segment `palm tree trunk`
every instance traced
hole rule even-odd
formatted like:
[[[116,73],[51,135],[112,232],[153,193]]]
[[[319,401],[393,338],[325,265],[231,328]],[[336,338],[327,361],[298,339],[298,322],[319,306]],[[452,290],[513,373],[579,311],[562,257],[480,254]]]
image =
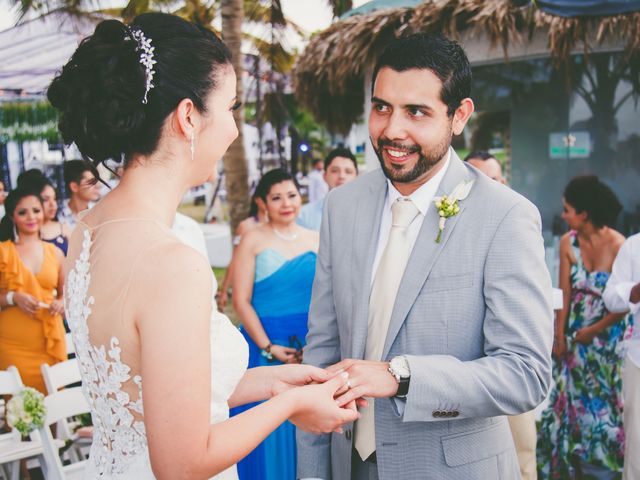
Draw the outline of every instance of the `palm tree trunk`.
[[[234,141],[225,155],[223,161],[230,218],[232,233],[236,230],[239,223],[247,217],[249,210],[248,169],[244,148],[242,127],[244,123],[244,108],[239,108],[234,113],[234,117],[238,126],[239,133],[238,138]],[[243,5],[243,0],[222,0],[221,5],[222,27],[222,37],[232,54],[232,62],[237,78],[237,99],[243,101],[243,70],[241,46],[242,34],[242,21],[244,16]]]

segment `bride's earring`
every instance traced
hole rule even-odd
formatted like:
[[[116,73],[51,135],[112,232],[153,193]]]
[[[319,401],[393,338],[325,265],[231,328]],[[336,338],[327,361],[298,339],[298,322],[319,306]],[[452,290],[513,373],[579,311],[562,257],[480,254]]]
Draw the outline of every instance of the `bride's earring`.
[[[191,160],[193,163],[194,158],[195,148],[195,135],[192,135],[190,141],[190,146]]]
[[[14,224],[13,229],[14,243],[17,243],[19,241],[19,237],[18,232]]]

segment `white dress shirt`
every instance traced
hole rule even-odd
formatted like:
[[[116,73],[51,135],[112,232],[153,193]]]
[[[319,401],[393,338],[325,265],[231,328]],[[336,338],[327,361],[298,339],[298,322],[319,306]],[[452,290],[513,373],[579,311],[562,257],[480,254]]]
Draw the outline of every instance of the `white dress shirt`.
[[[614,262],[611,275],[606,286],[603,297],[607,309],[612,312],[624,312],[628,310],[634,315],[634,331],[632,339],[628,342],[628,356],[640,368],[640,303],[630,303],[630,296],[631,290],[640,280],[640,233],[628,238],[621,247]]]
[[[324,198],[328,191],[328,186],[323,177],[323,172],[319,170],[313,169],[308,175],[308,199],[309,203],[314,203],[319,201]]]
[[[436,174],[423,185],[411,194],[409,197],[418,209],[420,213],[413,221],[406,232],[412,249],[416,241],[426,214],[429,208],[435,208],[433,201],[442,180],[448,168],[450,161],[450,151],[448,151],[444,166]],[[392,215],[391,206],[397,199],[403,196],[393,185],[391,181],[387,180],[388,185],[385,204],[383,209],[376,253],[372,271],[371,284],[372,284],[383,252],[388,240],[392,222]]]
[[[62,203],[61,207],[58,211],[57,216],[59,222],[65,225],[71,230],[75,229],[77,222],[77,214],[72,211],[69,205],[70,199],[65,199]],[[89,202],[88,206],[85,212],[91,209],[97,202]]]

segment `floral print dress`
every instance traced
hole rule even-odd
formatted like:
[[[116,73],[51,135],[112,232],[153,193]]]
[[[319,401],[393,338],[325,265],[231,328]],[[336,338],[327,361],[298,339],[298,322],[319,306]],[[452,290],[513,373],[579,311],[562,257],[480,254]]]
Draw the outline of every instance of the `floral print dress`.
[[[572,248],[577,261],[570,270],[571,290],[571,304],[565,334],[567,341],[567,354],[561,362],[554,362],[554,378],[556,385],[551,394],[549,407],[543,413],[539,430],[537,451],[538,465],[542,479],[570,479],[571,465],[580,461],[615,472],[621,471],[624,457],[624,432],[622,422],[622,396],[621,371],[623,356],[621,352],[622,341],[630,337],[632,332],[631,317],[627,316],[597,335],[589,345],[582,345],[574,340],[577,331],[598,321],[607,314],[602,295],[610,275],[608,272],[590,272],[583,266],[576,232],[571,232]]]

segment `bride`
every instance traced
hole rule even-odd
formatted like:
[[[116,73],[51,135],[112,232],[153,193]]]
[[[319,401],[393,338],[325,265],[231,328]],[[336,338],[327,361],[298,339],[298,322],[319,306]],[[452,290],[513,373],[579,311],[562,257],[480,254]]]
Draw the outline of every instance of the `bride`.
[[[358,419],[355,405],[339,409],[333,397],[348,388],[346,374],[334,376],[312,366],[292,365],[247,369],[247,346],[241,334],[211,305],[213,277],[209,266],[200,254],[179,242],[170,230],[180,199],[190,187],[206,182],[237,133],[232,111],[239,107],[236,97],[236,81],[227,48],[212,32],[168,14],[152,13],[138,16],[129,27],[116,20],[101,21],[93,35],[84,40],[48,89],[48,98],[60,114],[60,130],[66,143],[75,142],[82,154],[96,162],[122,158],[126,169],[118,186],[80,220],[73,234],[65,268],[66,279],[65,303],[82,375],[84,392],[91,406],[95,434],[85,477],[117,479],[237,479],[234,465],[287,419],[309,432],[324,433],[340,429],[340,425]],[[265,402],[229,420],[228,408],[260,400]]]

